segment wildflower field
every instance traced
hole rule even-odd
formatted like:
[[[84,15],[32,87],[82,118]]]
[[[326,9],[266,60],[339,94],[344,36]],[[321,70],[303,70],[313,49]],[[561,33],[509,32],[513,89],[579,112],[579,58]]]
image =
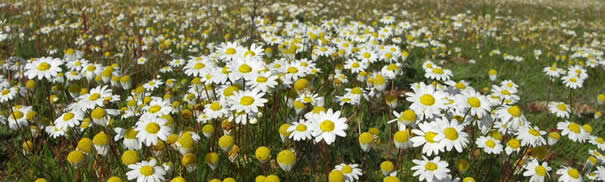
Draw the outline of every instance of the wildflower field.
[[[108,0],[104,1],[36,0],[18,1],[4,0],[0,5],[0,181],[173,182],[277,182],[281,181],[378,182],[422,181],[433,182],[560,181],[564,182],[605,181],[605,122],[601,114],[605,111],[605,23],[602,14],[605,2],[598,0],[521,1],[511,0],[450,1],[446,0],[308,0],[240,0]]]

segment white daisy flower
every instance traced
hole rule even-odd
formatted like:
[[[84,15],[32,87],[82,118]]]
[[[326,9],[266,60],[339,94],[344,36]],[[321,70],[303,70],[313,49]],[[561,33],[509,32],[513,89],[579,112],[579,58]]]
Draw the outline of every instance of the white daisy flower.
[[[249,80],[252,82],[252,87],[261,90],[262,92],[266,92],[273,88],[274,88],[278,85],[277,78],[278,80],[278,76],[276,75],[272,75],[271,72],[263,72],[265,73],[260,73],[254,78],[251,79],[253,80]]]
[[[488,154],[499,154],[502,152],[503,148],[503,147],[500,143],[500,141],[493,138],[489,136],[481,136],[477,139],[476,144],[477,144],[479,148],[481,148]]]
[[[547,162],[543,162],[542,164],[535,159],[533,159],[524,166],[525,171],[526,170],[523,174],[523,176],[530,177],[529,182],[544,182],[547,177],[548,179],[549,175],[550,170],[551,172],[551,167],[549,167]]]
[[[151,92],[163,85],[163,82],[161,80],[155,79],[153,79],[149,81],[143,85],[143,87],[146,91]]]
[[[441,111],[446,108],[444,97],[447,95],[441,91],[437,90],[433,85],[426,85],[423,83],[418,84],[413,84],[412,88],[415,92],[407,92],[405,95],[407,96],[406,100],[412,102],[410,108],[419,115],[420,118],[424,117],[425,118],[432,118],[436,115],[440,114]]]
[[[309,121],[313,121],[310,125],[312,134],[315,138],[315,142],[319,142],[323,140],[329,145],[335,141],[336,136],[345,137],[348,126],[346,123],[346,118],[340,117],[340,111],[333,111],[332,109],[328,109],[326,112],[322,112],[318,114],[312,115],[306,115],[305,118]]]
[[[562,168],[556,171],[556,174],[560,176],[558,181],[561,182],[582,182],[582,174],[576,169],[571,167],[565,166],[562,167]]]
[[[26,106],[18,105],[11,108],[12,112],[8,117],[8,122],[9,128],[14,130],[27,126],[30,119],[30,118],[27,117],[27,114],[32,111],[32,106]]]
[[[80,107],[78,108],[82,111],[87,111],[96,107],[102,107],[104,106],[104,102],[105,100],[114,101],[119,100],[119,96],[115,95],[112,95],[112,90],[106,85],[102,86],[99,86],[92,89],[90,91],[88,94],[80,95],[78,98],[78,102],[75,106]]]
[[[575,142],[579,142],[582,143],[587,139],[586,136],[586,132],[582,126],[581,125],[574,122],[564,121],[566,122],[561,122],[557,123],[557,129],[561,131],[561,135],[566,136],[571,140]]]
[[[343,174],[346,182],[352,182],[358,180],[359,178],[362,174],[362,170],[360,169],[358,164],[350,164],[342,163],[334,167],[336,170],[340,170]]]
[[[546,144],[546,140],[541,136],[546,134],[546,132],[545,131],[541,131],[538,127],[532,127],[529,125],[525,126],[521,126],[516,134],[517,134],[517,138],[520,139],[522,147],[523,146],[528,146],[532,147],[541,146]]]
[[[16,96],[18,92],[17,89],[19,87],[7,87],[0,89],[1,90],[2,90],[0,94],[0,102],[5,103],[14,99]]]
[[[235,93],[232,97],[229,98],[231,105],[231,109],[238,112],[252,113],[256,113],[258,112],[258,108],[263,106],[268,100],[264,98],[263,99],[264,93],[265,92],[262,92],[258,89],[253,89],[251,90],[243,91],[239,91]]]
[[[424,156],[422,156],[424,160],[412,160],[415,165],[411,169],[414,171],[413,176],[417,176],[419,177],[419,181],[429,181],[427,182],[437,181],[442,179],[446,177],[450,171],[447,167],[448,167],[449,164],[445,161],[441,161],[439,156],[436,157],[431,160]]]
[[[444,137],[443,133],[438,129],[440,129],[436,122],[423,122],[418,124],[419,129],[413,129],[412,132],[416,135],[410,139],[413,147],[418,147],[423,145],[422,152],[424,154],[430,156],[434,154],[438,154],[440,152],[444,151],[444,145],[441,145],[441,141]]]
[[[289,138],[294,140],[295,141],[302,141],[307,140],[312,138],[312,134],[311,129],[309,125],[312,122],[306,122],[303,120],[302,120],[298,122],[293,122],[291,126],[290,127],[289,126],[287,131],[292,133],[289,136]]]
[[[126,173],[128,180],[135,180],[135,178],[137,182],[161,182],[165,180],[165,178],[166,172],[162,166],[155,165],[158,163],[157,162],[154,158],[149,161],[142,161],[135,164],[128,165],[128,169],[132,169]]]
[[[81,120],[82,121],[84,117],[84,115],[81,111],[76,109],[77,110],[72,110],[67,112],[63,114],[54,121],[54,125],[61,127],[71,128],[74,127],[79,126]]]
[[[63,126],[50,125],[52,126],[46,126],[45,131],[54,139],[55,139],[59,137],[67,135],[66,134],[67,128]]]
[[[463,132],[464,126],[459,124],[457,120],[452,120],[450,121],[446,118],[436,118],[436,126],[440,126],[440,130],[443,136],[444,137],[440,140],[440,144],[445,146],[446,151],[451,151],[453,147],[459,152],[463,152],[464,148],[468,145],[469,142],[467,133]]]
[[[145,117],[141,117],[137,123],[135,130],[139,133],[137,133],[137,139],[143,143],[147,146],[156,145],[158,140],[159,139],[165,141],[170,134],[171,134],[172,128],[165,126],[168,121],[164,118],[149,116]]]
[[[550,112],[556,115],[557,117],[562,118],[569,118],[570,114],[570,109],[568,105],[562,102],[553,102],[549,104],[549,108]]]
[[[30,79],[37,79],[41,80],[43,79],[50,80],[58,75],[58,73],[62,72],[62,68],[60,67],[63,63],[62,59],[57,58],[45,57],[41,57],[43,58],[38,58],[32,62],[29,63],[25,65],[25,71],[26,72],[22,73]]]

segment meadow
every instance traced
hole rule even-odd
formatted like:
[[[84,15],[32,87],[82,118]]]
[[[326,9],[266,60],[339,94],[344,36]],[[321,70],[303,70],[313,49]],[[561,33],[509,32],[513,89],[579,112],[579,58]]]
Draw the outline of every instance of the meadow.
[[[479,182],[500,181],[562,182],[605,181],[605,129],[603,117],[605,98],[605,25],[601,14],[604,2],[597,0],[524,1],[508,0],[455,1],[441,0],[323,0],[303,1],[254,0],[242,1],[194,0],[18,1],[4,0],[0,5],[0,181],[96,181],[181,182],[188,181],[231,182],[327,181],[332,182],[375,181]]]

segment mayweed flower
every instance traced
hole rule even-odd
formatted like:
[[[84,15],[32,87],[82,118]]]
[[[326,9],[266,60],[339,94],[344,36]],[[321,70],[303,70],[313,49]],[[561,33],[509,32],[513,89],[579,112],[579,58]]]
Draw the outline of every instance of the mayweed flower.
[[[368,132],[363,132],[359,137],[359,141],[361,149],[365,152],[368,152],[371,148],[373,144],[374,140],[374,135]]]
[[[343,173],[339,170],[337,170],[335,169],[330,172],[328,176],[329,182],[345,182],[345,177]]]
[[[76,148],[77,150],[85,153],[86,154],[92,154],[93,150],[93,144],[91,139],[86,137],[84,137],[79,140],[79,141]]]
[[[139,158],[138,153],[134,150],[128,150],[124,152],[121,157],[121,160],[124,165],[129,165],[134,164],[138,162],[139,162]]]
[[[410,134],[410,130],[408,129],[404,129],[406,130],[401,130],[396,132],[393,137],[393,141],[396,148],[401,149],[406,149],[410,147],[411,147],[411,143],[409,141]]]
[[[227,135],[223,135],[225,136],[221,136],[218,141],[218,144],[221,149],[226,152],[230,152],[232,147],[234,146],[234,140],[233,136]]]
[[[260,147],[258,147],[255,152],[255,157],[262,163],[264,163],[268,161],[271,157],[271,151],[268,147],[262,146]]]
[[[349,182],[357,181],[362,174],[362,170],[360,169],[358,164],[350,164],[342,163],[336,166],[335,165],[335,170],[337,170],[341,171],[345,178],[346,179],[343,181]]]
[[[543,162],[541,165],[535,158],[528,163],[524,166],[525,171],[526,170],[523,174],[523,176],[530,176],[530,177],[529,181],[534,182],[541,182],[545,180],[549,175],[549,171],[551,171],[551,168],[549,167],[547,162]]]
[[[288,131],[291,125],[286,123],[285,123],[281,125],[279,129],[280,138],[282,142],[288,141],[287,140],[287,138],[293,133]]]
[[[394,171],[394,164],[390,161],[384,161],[380,164],[380,168],[383,174],[383,175],[388,176]]]
[[[208,166],[213,170],[215,170],[218,164],[219,157],[217,153],[215,152],[210,152],[205,155],[205,161]]]
[[[495,139],[490,136],[484,137],[486,136],[481,136],[477,139],[476,144],[477,144],[479,148],[481,148],[488,154],[498,154],[502,152],[503,148],[501,144],[500,145],[500,140]]]
[[[76,167],[83,166],[85,162],[86,158],[86,157],[83,152],[77,150],[70,152],[67,156],[67,160],[72,166]]]
[[[315,138],[315,142],[325,141],[328,145],[332,144],[335,140],[337,135],[343,137],[347,136],[344,131],[349,127],[346,123],[346,118],[340,118],[340,111],[333,112],[332,108],[327,110],[329,111],[320,113],[317,115],[309,115],[305,116],[306,120],[313,121],[311,124],[311,130],[312,134]]]
[[[563,167],[555,172],[557,173],[555,174],[560,175],[559,180],[559,181],[564,182],[581,182],[582,180],[582,174],[576,169],[571,167],[565,166],[563,166]]]
[[[181,164],[185,167],[188,172],[193,172],[197,167],[197,156],[192,153],[188,153],[184,155],[183,156],[181,160]]]
[[[207,124],[202,127],[202,133],[206,138],[210,138],[214,133],[215,128],[214,127],[214,126],[210,124]]]
[[[450,171],[447,167],[448,167],[448,163],[445,161],[441,161],[439,156],[436,157],[431,160],[423,156],[423,160],[413,160],[413,161],[416,165],[411,168],[414,171],[413,176],[419,176],[419,180],[422,181],[427,181],[440,180],[446,177]]]
[[[132,180],[136,179],[137,181],[150,182],[160,182],[165,180],[165,178],[166,172],[162,166],[158,166],[156,165],[157,161],[154,159],[149,160],[151,161],[142,161],[138,163],[134,164],[128,165],[128,168],[131,170],[126,173],[128,180]]]
[[[93,143],[96,150],[99,155],[105,156],[107,153],[109,149],[109,144],[110,140],[109,136],[102,131],[101,131],[93,137],[92,143]]]
[[[290,150],[284,150],[280,152],[279,152],[277,156],[277,161],[282,170],[289,172],[292,168],[296,162],[296,155]]]

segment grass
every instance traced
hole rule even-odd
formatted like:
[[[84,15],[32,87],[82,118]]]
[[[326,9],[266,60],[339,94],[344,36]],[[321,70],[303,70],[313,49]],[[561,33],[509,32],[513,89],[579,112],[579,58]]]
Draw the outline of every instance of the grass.
[[[174,58],[209,54],[214,51],[206,45],[252,37],[243,41],[246,46],[253,42],[261,42],[260,33],[251,31],[250,20],[245,17],[260,14],[275,22],[288,22],[302,17],[305,23],[319,25],[325,20],[340,19],[344,22],[358,21],[378,30],[383,26],[378,22],[385,15],[392,15],[399,21],[406,21],[416,25],[402,34],[403,43],[395,43],[391,40],[384,41],[409,52],[409,56],[402,64],[403,74],[390,81],[384,94],[398,96],[398,107],[388,108],[383,97],[374,97],[357,106],[340,106],[335,96],[345,95],[344,88],[361,87],[371,89],[369,84],[355,80],[357,75],[346,73],[350,82],[340,86],[333,83],[334,70],[345,62],[346,58],[321,57],[315,62],[322,71],[314,76],[306,76],[311,82],[311,91],[325,97],[325,107],[341,111],[341,117],[347,118],[349,127],[346,137],[340,138],[330,145],[291,141],[281,142],[278,128],[287,121],[296,121],[304,117],[286,104],[296,92],[285,88],[264,95],[269,101],[260,109],[263,114],[256,125],[239,125],[216,119],[208,122],[216,128],[218,137],[203,138],[195,145],[196,169],[187,171],[181,160],[182,154],[169,146],[154,155],[151,146],[137,151],[141,160],[152,156],[163,162],[171,162],[173,170],[168,172],[167,178],[182,176],[189,181],[207,181],[213,178],[222,179],[233,177],[241,181],[251,181],[258,175],[276,174],[283,181],[327,181],[329,172],[340,163],[357,163],[364,172],[359,181],[381,181],[385,177],[380,170],[380,163],[387,160],[395,162],[397,176],[403,181],[418,181],[410,168],[415,165],[411,160],[425,157],[419,148],[398,150],[394,147],[392,137],[398,126],[385,122],[395,118],[391,112],[407,110],[412,103],[406,101],[405,93],[412,92],[410,84],[420,82],[434,82],[424,77],[422,65],[426,60],[431,60],[454,72],[452,80],[467,80],[471,86],[484,94],[504,80],[511,80],[519,85],[520,106],[530,122],[548,132],[557,131],[556,124],[565,120],[557,118],[546,109],[535,109],[540,102],[557,101],[590,107],[577,115],[573,114],[569,121],[592,125],[594,136],[604,136],[603,119],[593,119],[594,112],[603,110],[595,97],[605,91],[603,66],[587,69],[589,76],[582,88],[571,92],[560,80],[552,81],[544,74],[543,69],[555,63],[561,68],[574,65],[586,65],[586,59],[561,59],[562,55],[568,57],[575,52],[562,49],[561,45],[572,47],[588,46],[594,41],[604,41],[601,9],[602,3],[594,1],[594,6],[581,8],[554,3],[530,4],[495,1],[429,1],[409,1],[382,0],[375,2],[356,0],[315,2],[283,1],[284,4],[297,5],[297,8],[283,9],[268,6],[281,1],[217,2],[200,2],[197,6],[191,1],[166,2],[152,1],[75,2],[58,0],[54,1],[25,1],[22,6],[8,5],[0,7],[0,20],[7,20],[5,24],[13,29],[11,39],[0,43],[0,60],[14,56],[28,59],[46,56],[53,49],[58,52],[55,56],[62,57],[67,49],[83,50],[86,60],[104,65],[118,64],[122,75],[130,75],[136,87],[156,77],[177,79],[174,88],[162,87],[146,94],[161,97],[170,95],[182,104],[182,110],[171,115],[175,120],[174,135],[187,129],[201,135],[200,128],[204,125],[194,121],[203,111],[203,106],[215,100],[198,98],[190,104],[185,99],[193,77],[185,76],[181,69],[171,73],[162,73],[158,71]],[[111,127],[131,127],[138,122],[136,118],[123,119],[114,117],[109,127],[94,126],[84,132],[70,131],[71,135],[53,139],[44,132],[38,137],[32,137],[32,132],[26,128],[11,130],[5,125],[0,125],[0,181],[33,181],[42,177],[50,181],[104,181],[115,175],[125,180],[128,169],[119,158],[125,147],[113,141],[108,156],[89,155],[86,165],[76,168],[67,162],[67,155],[75,149],[82,137],[92,138],[100,131],[113,134]],[[513,171],[516,160],[529,162],[529,158],[539,155],[536,148],[532,152],[510,155],[488,155],[472,144],[462,153],[450,152],[440,153],[440,157],[449,164],[452,177],[472,177],[478,181],[512,181],[529,179]],[[31,105],[37,113],[30,123],[40,126],[46,126],[62,114],[61,110],[77,100],[69,95],[67,84],[54,84],[44,80],[36,80],[37,87],[27,89],[28,95],[9,102],[0,103],[3,116],[10,117],[11,107],[18,104]],[[560,142],[548,148],[546,160],[555,171],[564,165],[581,169],[589,155],[588,150],[598,148],[591,144],[571,142],[564,136]],[[276,157],[279,152],[288,149],[296,150],[297,162],[291,173],[280,169]],[[229,152],[219,151],[216,139],[229,131],[234,135],[239,151]],[[358,134],[377,129],[374,149],[367,154],[359,148]],[[39,32],[43,28],[57,24],[68,25],[75,22],[83,23],[74,29],[47,35]],[[272,152],[272,160],[264,165],[255,159],[255,149],[260,146],[268,146]],[[121,100],[105,107],[116,109],[127,106],[128,90],[112,87]],[[210,152],[217,152],[219,156],[218,170],[212,170],[205,164],[204,155]],[[434,39],[445,46],[440,48],[423,48],[411,45],[413,41],[426,42]],[[12,86],[26,84],[26,79],[15,79],[7,69],[1,72]],[[267,64],[284,55],[284,50],[273,44],[273,57],[265,56]],[[503,55],[489,55],[495,49],[505,54],[522,57],[522,62],[505,60]],[[139,24],[143,18],[153,19],[148,15],[159,15],[176,18],[150,21],[144,26]],[[75,82],[84,88],[91,89],[101,84],[83,79]],[[468,171],[459,170],[456,163],[462,159],[468,160],[472,165]],[[159,41],[145,46],[145,39],[161,35],[172,41]],[[35,144],[32,150],[24,154],[22,143],[29,139]],[[453,28],[453,17],[463,15],[462,28]],[[497,81],[490,81],[487,73],[491,68],[499,72]],[[134,61],[142,55],[150,60],[144,65],[136,65]],[[414,33],[424,27],[433,34],[418,36]],[[313,57],[308,50],[296,55],[297,59]],[[472,132],[471,144],[475,143],[475,127],[467,127],[467,131]],[[368,70],[379,71],[384,64],[372,64]],[[125,19],[117,24],[119,13],[125,13]],[[536,59],[534,52],[538,48],[544,54]],[[83,45],[75,44],[78,38],[87,39]],[[60,100],[51,103],[48,99],[52,94]],[[578,36],[569,36],[564,32],[574,30]],[[488,36],[489,30],[495,30],[497,36]],[[553,170],[548,180],[556,181]],[[298,18],[291,13],[302,9]],[[99,41],[94,41],[94,36],[105,36]],[[312,111],[312,106],[307,105],[304,112]],[[603,51],[603,43],[594,48]],[[285,31],[278,34],[285,37],[289,32]],[[201,48],[197,54],[190,48]],[[76,10],[87,13],[69,14]],[[401,10],[408,12],[407,16],[402,16]],[[319,45],[319,39],[309,45]],[[90,13],[84,7],[94,8]],[[513,135],[504,135],[507,140]],[[530,151],[528,146],[521,151]]]

